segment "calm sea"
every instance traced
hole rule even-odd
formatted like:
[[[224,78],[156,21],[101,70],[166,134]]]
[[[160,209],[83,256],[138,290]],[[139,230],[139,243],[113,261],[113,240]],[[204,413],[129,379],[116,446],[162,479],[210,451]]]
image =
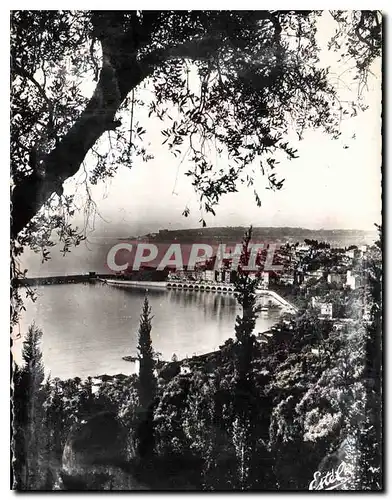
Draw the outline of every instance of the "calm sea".
[[[36,303],[25,300],[26,309],[20,323],[21,339],[14,341],[13,351],[15,361],[20,363],[23,338],[32,320],[43,330],[42,348],[46,372],[53,377],[68,378],[77,376],[83,379],[89,376],[120,373],[131,374],[135,369],[135,364],[121,360],[123,356],[136,354],[139,319],[145,291],[141,289],[120,289],[101,284],[62,284],[38,287]],[[161,353],[161,359],[170,360],[175,353],[178,359],[215,350],[227,339],[234,336],[235,317],[241,311],[233,295],[193,291],[163,290],[149,289],[148,294],[153,316],[151,333],[154,349]],[[256,333],[269,329],[278,319],[280,311],[272,311],[261,315],[257,322]]]

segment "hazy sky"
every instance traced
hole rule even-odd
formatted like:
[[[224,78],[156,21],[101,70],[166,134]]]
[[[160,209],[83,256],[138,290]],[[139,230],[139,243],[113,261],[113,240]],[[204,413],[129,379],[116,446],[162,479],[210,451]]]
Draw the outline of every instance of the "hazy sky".
[[[379,221],[381,206],[380,140],[379,116],[380,112],[379,99],[375,99],[370,108],[351,122],[345,139],[334,141],[317,131],[309,131],[298,145],[299,159],[283,162],[279,167],[279,175],[286,180],[281,191],[274,192],[264,189],[265,179],[259,177],[262,206],[258,209],[251,190],[243,188],[237,193],[223,196],[216,211],[217,215],[206,218],[208,225],[247,225],[251,223],[258,226],[299,226],[311,228],[343,228],[372,229],[374,222]],[[100,213],[107,223],[96,217],[96,226],[112,233],[114,225],[120,236],[135,232],[135,227],[139,225],[164,228],[197,227],[200,216],[197,199],[187,177],[182,174],[187,170],[186,161],[179,167],[179,162],[162,147],[157,146],[153,148],[155,159],[145,163],[136,159],[132,169],[121,167],[115,177],[104,186],[97,186],[92,192]],[[187,204],[191,209],[191,215],[185,219],[181,214]],[[350,139],[355,132],[357,139]]]
[[[298,148],[299,158],[292,161],[285,160],[279,166],[278,175],[286,179],[282,191],[274,192],[263,189],[266,180],[260,177],[258,190],[262,200],[261,208],[257,207],[251,190],[243,189],[238,193],[224,196],[216,211],[216,217],[205,217],[209,226],[236,225],[279,226],[299,226],[311,228],[342,228],[373,229],[373,224],[380,221],[381,201],[381,133],[381,80],[372,77],[369,81],[369,90],[365,92],[365,101],[370,108],[356,117],[345,120],[342,124],[342,139],[335,141],[320,131],[308,131],[300,143],[294,135],[292,145]],[[91,238],[100,237],[104,233],[121,237],[163,228],[198,227],[200,218],[197,197],[193,191],[188,178],[182,174],[190,168],[185,160],[180,166],[181,158],[174,158],[162,144],[161,121],[151,119],[143,123],[147,130],[145,137],[155,158],[146,163],[136,156],[132,169],[120,167],[115,177],[104,184],[92,188],[92,194],[103,220],[96,216],[95,231],[89,233]],[[339,80],[340,97],[349,100],[356,100],[357,86],[352,84],[347,67],[339,65],[336,55],[325,50],[321,56],[321,63],[331,66],[332,78]],[[325,13],[319,29],[320,43],[326,43],[336,27],[330,15]],[[66,183],[66,191],[73,192],[76,184],[85,174],[78,174]],[[181,215],[186,205],[191,209],[191,217],[185,218]],[[74,220],[83,225],[84,216],[81,212]],[[379,64],[372,69],[379,77],[381,68]],[[136,113],[135,119],[143,121],[143,113]],[[218,164],[226,162],[224,158],[215,158]],[[79,202],[82,207],[85,199],[82,195]]]
[[[372,68],[376,78],[369,79],[369,88],[364,95],[368,110],[342,122],[342,138],[335,141],[320,131],[307,130],[301,143],[294,134],[290,144],[298,149],[299,158],[293,161],[283,160],[279,166],[278,177],[286,179],[283,188],[276,192],[265,190],[266,179],[259,175],[257,187],[263,205],[258,209],[251,190],[243,188],[237,193],[224,196],[216,209],[216,217],[205,215],[208,226],[244,225],[267,226],[287,226],[331,229],[336,228],[374,230],[374,222],[381,222],[381,72],[379,63]],[[140,120],[147,131],[144,137],[149,150],[156,158],[146,163],[136,156],[132,169],[120,167],[114,178],[91,188],[91,192],[99,213],[94,220],[94,225],[87,230],[87,241],[62,259],[58,248],[53,249],[51,261],[41,265],[40,256],[26,250],[21,263],[29,269],[29,275],[62,274],[68,272],[84,272],[88,269],[95,269],[107,240],[144,234],[164,228],[193,228],[201,226],[198,200],[188,178],[183,175],[192,165],[173,156],[162,143],[161,129],[167,126],[157,119],[145,119],[145,112],[136,112],[135,121]],[[351,101],[357,98],[357,86],[353,84],[346,66],[339,65],[336,55],[325,50],[320,55],[321,64],[330,66],[331,78],[338,82],[340,99]],[[85,175],[83,169],[65,184],[65,194],[77,191],[79,206],[85,207],[86,197],[81,183]],[[329,13],[324,13],[318,32],[320,43],[326,45],[336,27]],[[82,209],[74,218],[73,223],[83,227],[87,221]],[[226,159],[213,156],[218,167],[225,166]],[[181,216],[186,205],[192,210],[188,218]],[[92,93],[94,86],[93,82],[86,85],[86,92]],[[85,167],[88,171],[93,165],[86,159]]]

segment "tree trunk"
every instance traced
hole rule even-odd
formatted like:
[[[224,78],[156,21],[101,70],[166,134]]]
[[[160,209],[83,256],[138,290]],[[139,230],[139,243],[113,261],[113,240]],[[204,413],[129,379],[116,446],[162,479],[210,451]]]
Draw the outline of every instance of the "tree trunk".
[[[145,63],[139,63],[133,58],[128,61],[121,60],[121,66],[103,45],[103,64],[99,80],[93,95],[84,110],[74,124],[53,150],[45,156],[39,169],[16,184],[11,195],[12,211],[11,237],[15,238],[22,229],[26,226],[53,194],[62,192],[62,185],[64,181],[76,174],[87,153],[104,132],[116,128],[114,117],[122,102],[130,91],[134,88],[147,76],[152,73],[153,66]]]

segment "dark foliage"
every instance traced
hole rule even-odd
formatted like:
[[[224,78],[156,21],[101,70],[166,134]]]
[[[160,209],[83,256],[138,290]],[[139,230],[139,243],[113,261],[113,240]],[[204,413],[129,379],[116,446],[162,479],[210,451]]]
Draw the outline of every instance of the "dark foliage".
[[[235,338],[226,341],[219,351],[163,365],[155,378],[154,353],[151,342],[151,313],[148,300],[144,301],[139,331],[140,376],[109,375],[83,381],[78,378],[62,381],[57,379],[44,381],[42,358],[39,346],[41,331],[31,326],[24,350],[24,365],[14,370],[14,463],[15,487],[19,489],[126,489],[247,490],[307,490],[316,470],[326,471],[343,456],[347,464],[354,464],[345,489],[380,490],[383,482],[381,465],[382,429],[380,414],[382,390],[382,273],[381,248],[377,244],[370,249],[363,264],[367,278],[361,294],[371,309],[370,322],[361,318],[339,325],[321,318],[312,310],[304,310],[293,316],[285,317],[273,327],[266,342],[258,342],[253,334],[258,309],[256,295],[257,279],[252,279],[242,264],[248,260],[249,233],[245,240],[237,286],[242,312],[236,319]]]
[[[138,411],[139,415],[139,421],[137,434],[138,444],[138,453],[140,457],[145,457],[153,453],[155,444],[154,435],[154,427],[153,416],[156,392],[156,380],[154,372],[155,366],[155,361],[151,338],[151,319],[151,309],[146,295],[144,300],[142,313],[140,318],[139,337],[138,349],[140,366],[138,383],[139,407]]]

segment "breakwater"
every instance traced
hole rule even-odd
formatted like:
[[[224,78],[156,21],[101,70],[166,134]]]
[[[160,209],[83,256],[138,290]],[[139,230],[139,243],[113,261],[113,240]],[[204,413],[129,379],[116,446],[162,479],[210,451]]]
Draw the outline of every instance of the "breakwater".
[[[229,293],[236,295],[237,293],[233,284],[183,281],[163,281],[159,282],[149,281],[128,281],[112,279],[101,279],[99,280],[111,286],[123,288],[157,288],[164,289],[189,290],[217,293]],[[257,294],[260,298],[265,297],[270,299],[288,312],[296,313],[298,308],[274,291],[267,289],[258,289]]]

